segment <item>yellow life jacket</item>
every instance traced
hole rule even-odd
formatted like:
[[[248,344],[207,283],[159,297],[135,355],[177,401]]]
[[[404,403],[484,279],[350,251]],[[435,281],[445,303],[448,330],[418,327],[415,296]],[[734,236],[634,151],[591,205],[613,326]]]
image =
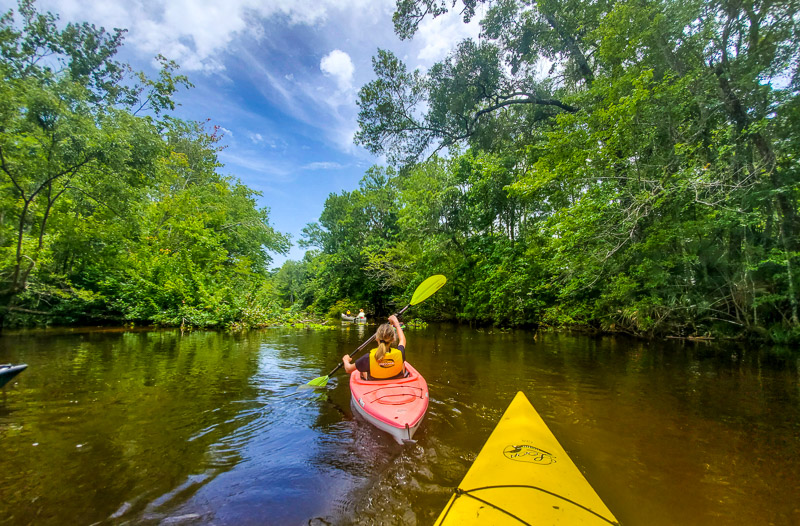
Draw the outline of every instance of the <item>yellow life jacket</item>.
[[[371,351],[369,361],[370,369],[369,374],[371,379],[387,379],[401,374],[404,370],[404,365],[402,352],[398,349],[392,348],[384,356],[380,362],[376,360],[375,356],[378,350],[377,348]]]

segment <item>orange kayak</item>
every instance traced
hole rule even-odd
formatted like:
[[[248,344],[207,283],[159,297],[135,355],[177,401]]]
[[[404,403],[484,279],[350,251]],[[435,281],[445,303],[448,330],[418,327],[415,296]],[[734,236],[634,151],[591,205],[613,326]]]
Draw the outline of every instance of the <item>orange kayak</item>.
[[[350,379],[352,404],[356,411],[370,423],[379,429],[388,433],[399,443],[413,442],[413,436],[420,424],[428,407],[429,395],[426,380],[406,361],[405,366],[409,374],[406,378],[371,381],[362,380],[359,371],[352,371]]]

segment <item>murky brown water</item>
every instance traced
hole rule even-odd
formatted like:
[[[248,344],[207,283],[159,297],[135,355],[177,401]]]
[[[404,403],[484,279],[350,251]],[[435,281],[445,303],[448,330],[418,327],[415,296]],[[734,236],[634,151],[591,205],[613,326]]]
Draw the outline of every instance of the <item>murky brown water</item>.
[[[237,334],[205,332],[64,330],[9,333],[0,336],[0,362],[29,363],[29,367],[0,393],[0,524],[403,524],[432,524],[516,391],[523,390],[600,495],[623,525],[800,524],[800,352],[726,345],[647,343],[629,339],[548,333],[508,332],[439,326],[408,331],[408,358],[428,380],[432,404],[412,446],[398,447],[392,439],[351,415],[346,377],[338,376],[323,390],[297,389],[308,381],[327,372],[371,333],[349,324],[333,331],[315,332],[275,329]]]

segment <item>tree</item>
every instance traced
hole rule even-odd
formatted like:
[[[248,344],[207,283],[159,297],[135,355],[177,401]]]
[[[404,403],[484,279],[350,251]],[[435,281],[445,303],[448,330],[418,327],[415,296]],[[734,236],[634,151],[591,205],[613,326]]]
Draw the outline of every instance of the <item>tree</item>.
[[[278,292],[289,305],[293,305],[300,300],[305,286],[306,276],[305,265],[301,262],[287,260],[280,268],[274,277],[274,281]]]
[[[372,308],[382,311],[387,309],[387,295],[391,294],[393,281],[385,279],[384,273],[387,251],[395,244],[398,232],[397,221],[398,214],[397,191],[394,181],[395,170],[372,167],[364,175],[357,190],[330,195],[326,201],[318,223],[309,224],[303,231],[304,239],[300,245],[318,247],[322,253],[318,256],[323,262],[315,279],[326,292],[320,295],[324,300],[319,309],[326,310],[336,300],[344,298],[359,301]]]
[[[10,312],[44,315],[44,320],[65,323],[106,319],[209,326],[237,322],[258,323],[271,313],[256,304],[273,292],[267,281],[270,252],[286,253],[290,240],[269,225],[269,210],[257,205],[258,194],[234,178],[219,174],[220,130],[206,131],[206,123],[184,122],[166,115],[175,105],[172,97],[180,87],[190,85],[186,77],[176,74],[177,64],[159,57],[163,69],[152,79],[114,60],[125,32],[117,29],[111,34],[88,24],[69,24],[59,30],[56,15],[37,13],[31,1],[21,1],[19,23],[11,11],[0,19],[0,75],[0,176],[0,304],[3,318]]]
[[[457,145],[466,140],[483,141],[494,135],[496,120],[492,119],[493,113],[523,107],[519,112],[525,116],[523,120],[530,124],[551,119],[560,112],[577,112],[577,108],[551,95],[548,82],[540,82],[529,76],[516,78],[504,73],[499,47],[490,43],[476,44],[469,40],[461,43],[453,54],[446,60],[433,66],[425,77],[418,70],[410,74],[402,62],[390,52],[381,50],[372,62],[377,78],[359,91],[359,129],[354,140],[376,154],[387,154],[390,162],[403,165],[415,162],[426,152],[433,148],[434,153],[440,149]],[[515,132],[522,133],[522,127]]]
[[[797,329],[799,304],[797,262],[800,227],[797,210],[800,179],[796,164],[798,89],[797,5],[793,0],[745,4],[725,2],[574,2],[503,0],[498,2],[399,0],[394,20],[400,37],[411,38],[422,19],[459,7],[467,21],[486,3],[480,42],[466,41],[427,73],[411,72],[389,51],[380,51],[374,60],[377,79],[361,89],[358,142],[407,170],[426,153],[448,147],[468,145],[476,158],[485,153],[513,158],[515,163],[503,168],[510,198],[519,200],[516,227],[532,219],[535,228],[522,230],[542,244],[542,250],[528,252],[535,273],[549,272],[551,312],[544,318],[640,332],[725,330],[724,325],[749,333],[777,326]],[[490,218],[497,207],[489,192],[480,202]],[[538,74],[543,63],[550,69],[546,77]],[[507,253],[492,268],[516,256]],[[483,243],[485,232],[471,235]],[[474,229],[476,216],[465,220]],[[424,162],[427,171],[440,169]]]
[[[171,96],[179,86],[188,84],[185,77],[174,75],[175,64],[164,61],[159,81],[151,81],[142,75],[135,76],[139,83],[123,84],[130,69],[112,59],[122,42],[123,31],[117,30],[110,34],[89,24],[68,24],[62,31],[57,28],[57,17],[51,13],[41,14],[36,11],[32,0],[22,0],[19,5],[21,28],[16,30],[14,12],[10,11],[0,18],[0,74],[3,80],[0,90],[0,190],[3,196],[3,204],[0,270],[0,306],[3,316],[27,287],[34,272],[41,266],[48,251],[50,225],[60,203],[69,198],[81,199],[88,195],[101,202],[108,199],[89,193],[112,173],[133,185],[142,180],[144,169],[159,153],[160,139],[152,118],[135,116],[135,112],[146,108],[156,114],[172,106]]]
[[[137,201],[136,228],[129,233],[119,267],[107,269],[102,291],[107,297],[115,298],[114,306],[126,319],[155,321],[168,324],[185,323],[202,326],[223,325],[235,321],[248,306],[247,302],[266,279],[271,259],[266,250],[285,254],[289,247],[288,239],[270,227],[268,209],[258,209],[255,198],[259,195],[231,177],[222,176],[217,170],[220,165],[217,158],[219,136],[207,133],[202,125],[169,119],[165,135],[168,154],[158,160],[152,183],[143,199]]]

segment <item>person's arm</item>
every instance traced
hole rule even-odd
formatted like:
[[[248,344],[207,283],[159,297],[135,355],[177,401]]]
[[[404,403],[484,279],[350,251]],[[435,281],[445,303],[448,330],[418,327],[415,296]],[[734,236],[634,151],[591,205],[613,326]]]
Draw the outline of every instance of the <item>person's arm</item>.
[[[391,324],[395,327],[398,340],[398,345],[405,347],[406,343],[406,339],[405,338],[404,333],[400,325],[399,321],[395,315],[391,315],[388,320]]]
[[[368,373],[370,369],[370,354],[365,354],[355,361],[355,367],[361,374],[362,379],[368,380]]]
[[[356,365],[352,363],[352,359],[349,354],[345,354],[342,359],[344,368],[344,369],[348,374],[354,372],[352,371],[356,370]]]

